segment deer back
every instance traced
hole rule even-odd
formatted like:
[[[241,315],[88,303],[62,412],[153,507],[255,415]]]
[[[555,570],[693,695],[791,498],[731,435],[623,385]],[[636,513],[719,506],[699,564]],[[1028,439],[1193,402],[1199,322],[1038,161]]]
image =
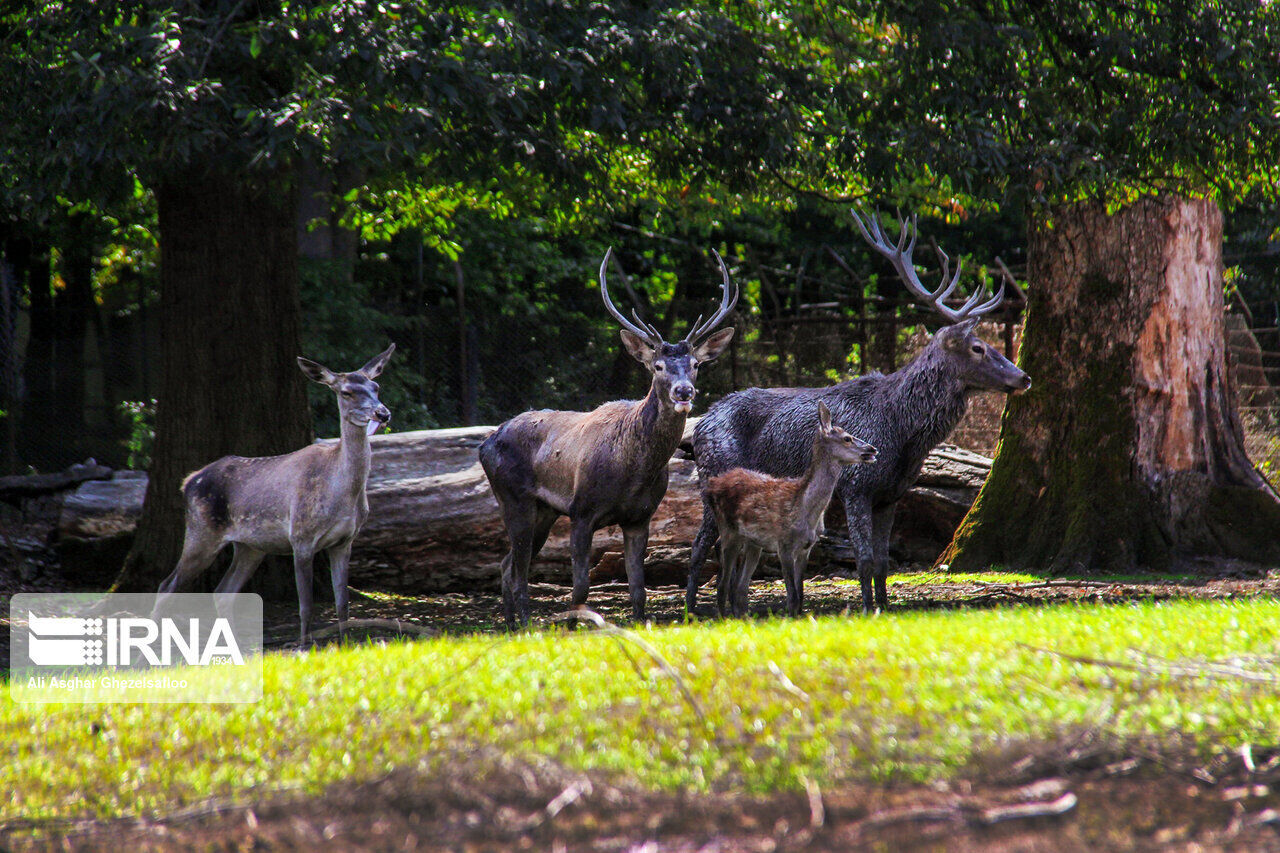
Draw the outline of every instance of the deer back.
[[[647,398],[641,401],[612,401],[588,413],[546,410],[526,412],[508,421],[482,447],[481,458],[488,472],[501,479],[503,488],[532,495],[562,513],[573,514],[583,505],[629,504],[639,498],[645,505],[659,481],[665,492],[666,467],[683,431],[683,416],[664,424],[655,402]]]
[[[721,534],[742,536],[775,551],[776,544],[790,529],[803,485],[798,478],[780,478],[742,468],[736,468],[708,480],[707,492],[714,509]]]

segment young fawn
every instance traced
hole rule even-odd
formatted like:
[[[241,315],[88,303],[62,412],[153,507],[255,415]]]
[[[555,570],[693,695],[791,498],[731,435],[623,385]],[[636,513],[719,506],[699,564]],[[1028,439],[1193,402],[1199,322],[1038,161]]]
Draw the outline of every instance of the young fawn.
[[[378,400],[378,378],[395,348],[394,344],[357,371],[338,374],[319,364],[300,357],[299,366],[308,378],[331,389],[336,394],[340,416],[340,439],[336,445],[314,444],[285,455],[270,457],[226,456],[190,474],[181,485],[187,503],[184,547],[176,568],[161,584],[154,611],[161,611],[167,595],[186,587],[212,563],[217,553],[230,542],[234,549],[232,564],[214,592],[229,595],[240,591],[267,554],[293,555],[296,587],[299,597],[301,642],[307,642],[311,621],[313,560],[321,550],[328,553],[339,627],[343,626],[348,616],[348,575],[352,541],[369,514],[366,487],[371,461],[370,436],[390,419],[390,411]]]
[[[788,615],[800,614],[803,600],[803,576],[810,551],[824,528],[823,517],[843,468],[851,464],[875,462],[877,449],[831,423],[831,414],[824,402],[817,402],[818,427],[812,446],[812,457],[807,470],[798,478],[778,478],[738,467],[708,481],[708,491],[719,530],[721,553],[721,572],[717,587],[717,603],[722,616],[730,604],[733,616],[746,616],[749,586],[763,551],[778,554],[786,587]]]

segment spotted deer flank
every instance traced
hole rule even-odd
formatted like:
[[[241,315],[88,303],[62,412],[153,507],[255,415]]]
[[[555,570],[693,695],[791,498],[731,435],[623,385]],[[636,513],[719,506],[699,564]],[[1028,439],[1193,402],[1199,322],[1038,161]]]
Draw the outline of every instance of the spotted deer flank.
[[[780,478],[738,467],[711,479],[707,488],[719,530],[721,553],[721,571],[717,589],[717,603],[722,616],[728,603],[734,616],[745,616],[749,584],[763,552],[777,553],[786,585],[788,614],[795,616],[801,612],[803,601],[803,576],[810,551],[824,529],[823,518],[843,469],[850,464],[875,462],[877,449],[831,423],[831,414],[824,402],[817,402],[817,429],[807,470],[797,478]]]

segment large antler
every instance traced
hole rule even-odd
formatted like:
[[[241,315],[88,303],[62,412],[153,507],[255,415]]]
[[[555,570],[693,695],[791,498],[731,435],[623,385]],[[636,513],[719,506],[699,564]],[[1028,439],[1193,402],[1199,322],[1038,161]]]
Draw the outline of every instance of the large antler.
[[[662,336],[655,327],[642,321],[634,308],[632,312],[635,319],[634,323],[627,319],[615,306],[611,300],[607,289],[606,278],[606,269],[611,258],[612,247],[607,250],[599,270],[599,278],[602,298],[607,309],[620,323],[623,327],[640,337],[655,348],[660,347],[663,342]]]
[[[1002,302],[1004,295],[1003,281],[994,297],[984,302],[985,285],[978,289],[959,310],[946,307],[945,300],[956,290],[961,275],[963,262],[958,263],[955,273],[948,282],[949,260],[945,253],[939,250],[942,263],[942,283],[937,291],[929,291],[921,282],[914,268],[912,256],[918,234],[917,219],[914,215],[909,222],[904,222],[896,244],[889,240],[877,216],[866,214],[865,222],[856,209],[851,212],[865,240],[891,263],[908,289],[953,324],[972,317],[980,317],[996,309]]]
[[[739,294],[738,288],[731,280],[729,272],[725,263],[717,251],[713,249],[712,251],[721,269],[723,281],[721,285],[722,293],[722,301],[715,314],[703,324],[701,314],[691,328],[684,340],[691,348],[696,347],[704,337],[714,330],[733,309],[736,305]]]

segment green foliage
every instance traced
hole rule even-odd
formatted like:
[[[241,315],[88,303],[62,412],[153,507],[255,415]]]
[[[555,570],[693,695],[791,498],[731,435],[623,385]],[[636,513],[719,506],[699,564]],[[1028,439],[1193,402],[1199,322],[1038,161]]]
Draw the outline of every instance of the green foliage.
[[[125,422],[127,434],[126,438],[121,442],[127,451],[127,466],[133,470],[144,470],[150,467],[155,434],[154,430],[156,399],[146,401],[123,401],[118,404],[117,410]]]
[[[0,700],[0,786],[14,793],[0,819],[140,815],[268,786],[296,786],[313,793],[340,779],[371,779],[400,767],[433,768],[481,745],[517,761],[549,759],[575,769],[621,774],[643,786],[745,791],[803,790],[803,778],[827,787],[842,780],[911,781],[952,779],[986,754],[1059,741],[1085,730],[1105,742],[1142,741],[1144,752],[1165,742],[1218,754],[1273,738],[1280,721],[1280,697],[1274,686],[1225,677],[1165,674],[1160,665],[1224,660],[1247,669],[1272,673],[1280,646],[1280,604],[1259,599],[896,614],[890,619],[767,620],[637,630],[674,668],[679,685],[635,648],[589,631],[537,630],[514,636],[453,637],[265,656],[263,701],[244,705],[155,705],[55,706]],[[1115,669],[1073,661],[1048,651],[1122,663]],[[1130,667],[1148,655],[1153,671]]]
[[[1254,0],[1128,4],[1097,2],[983,2],[979,0],[902,0],[878,7],[840,4],[763,4],[787,17],[787,43],[797,45],[823,82],[801,99],[810,105],[795,178],[805,186],[848,188],[851,173],[882,195],[929,200],[941,191],[1018,204],[1099,195],[1122,201],[1141,191],[1212,192],[1229,203],[1256,189],[1274,195],[1276,162],[1280,162],[1280,78],[1274,60],[1280,41],[1280,9]]]
[[[381,351],[413,321],[382,309],[368,282],[351,279],[350,272],[342,264],[303,260],[300,265],[300,296],[302,304],[302,354],[339,372],[355,370]],[[440,422],[420,399],[424,379],[415,369],[409,353],[400,348],[380,380],[379,398],[393,413],[393,425],[396,430],[435,428]],[[340,430],[332,391],[308,382],[317,437],[335,437]]]
[[[486,182],[502,169],[549,176],[566,192],[591,192],[606,173],[614,150],[641,150],[662,175],[684,174],[691,164],[713,166],[716,178],[750,179],[753,166],[781,152],[792,109],[777,93],[790,71],[746,30],[715,10],[699,7],[508,5],[480,1],[443,7],[413,3],[203,3],[194,8],[150,0],[107,4],[35,5],[5,13],[1,21],[12,35],[0,51],[0,97],[13,118],[0,129],[0,186],[37,208],[57,193],[103,198],[127,195],[134,173],[149,185],[195,166],[239,170],[276,168],[303,158],[363,167],[378,175],[417,171],[432,186],[460,179]]]

